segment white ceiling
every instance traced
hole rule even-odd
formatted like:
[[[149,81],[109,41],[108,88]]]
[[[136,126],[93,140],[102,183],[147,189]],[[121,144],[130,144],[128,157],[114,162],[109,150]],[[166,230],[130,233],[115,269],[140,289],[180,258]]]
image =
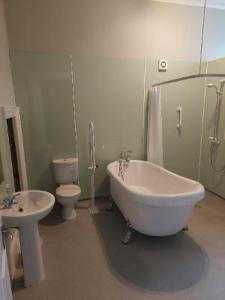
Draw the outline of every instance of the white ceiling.
[[[163,2],[174,3],[182,5],[200,6],[203,6],[204,4],[204,0],[153,0],[156,1]],[[207,0],[207,7],[209,7],[221,9],[225,9],[225,0]]]

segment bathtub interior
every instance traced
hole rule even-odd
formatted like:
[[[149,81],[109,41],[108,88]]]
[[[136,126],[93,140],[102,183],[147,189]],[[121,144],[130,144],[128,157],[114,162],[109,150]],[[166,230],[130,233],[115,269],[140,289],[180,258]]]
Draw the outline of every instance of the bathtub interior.
[[[128,188],[135,192],[139,192],[143,194],[179,194],[188,193],[201,190],[201,184],[192,180],[185,178],[168,171],[153,164],[143,161],[131,161],[124,177],[124,183],[130,187]],[[114,162],[111,168],[113,175],[117,177],[117,179],[121,181],[118,175],[118,162]]]
[[[201,197],[196,196],[191,199],[188,197],[166,197],[155,197],[154,194],[152,198],[150,193],[143,197],[131,190],[126,188],[118,179],[111,175],[111,194],[114,201],[119,208],[125,218],[131,225],[133,229],[144,234],[154,236],[165,236],[174,234],[182,230],[182,228],[186,227],[187,223],[194,205]]]

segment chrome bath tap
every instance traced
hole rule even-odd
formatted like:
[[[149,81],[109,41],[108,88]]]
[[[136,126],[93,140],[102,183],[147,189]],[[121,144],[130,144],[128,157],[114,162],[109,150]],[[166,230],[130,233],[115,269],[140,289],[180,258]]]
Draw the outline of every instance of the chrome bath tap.
[[[118,176],[122,178],[123,181],[124,179],[124,175],[125,173],[128,169],[132,153],[132,151],[130,150],[126,151],[122,151],[120,154],[120,158],[118,162],[119,164],[119,169]]]

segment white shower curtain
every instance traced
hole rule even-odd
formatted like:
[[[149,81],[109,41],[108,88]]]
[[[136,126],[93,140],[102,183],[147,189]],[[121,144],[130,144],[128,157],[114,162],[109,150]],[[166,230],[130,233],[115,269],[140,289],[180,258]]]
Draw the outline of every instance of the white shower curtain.
[[[163,152],[162,129],[162,123],[161,100],[161,91],[160,87],[152,87],[149,91],[149,96],[148,115],[148,119],[147,142],[147,160],[158,165],[163,166]]]

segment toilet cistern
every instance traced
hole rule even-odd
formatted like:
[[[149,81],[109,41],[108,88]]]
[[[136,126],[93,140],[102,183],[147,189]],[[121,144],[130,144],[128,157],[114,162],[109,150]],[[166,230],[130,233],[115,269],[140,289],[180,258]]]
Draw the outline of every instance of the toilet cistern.
[[[71,220],[75,219],[76,215],[75,206],[76,203],[80,197],[81,191],[79,185],[74,184],[78,179],[78,173],[79,175],[78,166],[78,158],[66,158],[61,159],[56,159],[52,161],[54,178],[56,183],[60,185],[58,187],[56,190],[56,199],[62,206],[62,216],[64,220]]]

